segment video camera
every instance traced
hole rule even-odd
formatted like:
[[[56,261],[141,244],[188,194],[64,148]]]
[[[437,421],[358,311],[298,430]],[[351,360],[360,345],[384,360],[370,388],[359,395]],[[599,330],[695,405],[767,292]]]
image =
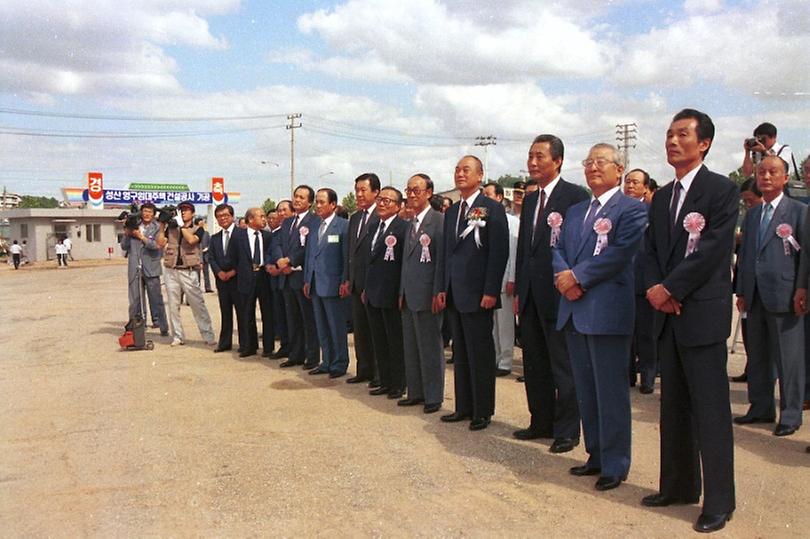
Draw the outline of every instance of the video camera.
[[[129,210],[122,211],[116,219],[117,222],[123,223],[124,228],[131,231],[138,229],[142,222],[142,217],[140,211],[140,207],[134,201],[130,206]]]
[[[178,226],[176,221],[174,218],[177,213],[177,207],[173,205],[168,205],[158,209],[157,216],[157,222],[164,224],[168,228],[175,228]]]

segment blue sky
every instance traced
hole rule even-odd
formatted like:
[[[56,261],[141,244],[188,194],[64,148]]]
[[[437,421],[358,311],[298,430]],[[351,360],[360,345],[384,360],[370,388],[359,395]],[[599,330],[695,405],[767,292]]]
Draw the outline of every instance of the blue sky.
[[[565,177],[584,182],[578,163],[594,142],[613,142],[616,123],[636,122],[639,140],[630,154],[631,165],[644,167],[663,183],[672,176],[663,153],[663,134],[672,115],[685,105],[709,112],[718,128],[707,165],[726,174],[742,162],[742,141],[760,121],[772,121],[799,157],[810,153],[810,24],[810,6],[798,0],[747,2],[712,0],[675,2],[574,0],[567,2],[446,0],[306,2],[215,0],[146,0],[141,2],[65,1],[58,11],[45,0],[0,0],[0,185],[16,193],[58,196],[60,187],[80,186],[87,170],[103,171],[108,188],[121,188],[132,181],[177,181],[205,191],[212,176],[225,176],[226,189],[243,192],[241,207],[286,195],[289,188],[289,135],[284,114],[300,111],[304,127],[296,131],[296,182],[333,187],[345,195],[358,174],[371,171],[401,187],[412,172],[430,173],[440,188],[452,188],[452,167],[463,153],[483,154],[474,137],[494,134],[499,142],[488,149],[489,177],[520,173],[531,137],[544,131],[559,134],[566,144]],[[184,118],[261,116],[250,120],[188,121]],[[126,121],[120,118],[161,118],[169,121]],[[39,115],[11,114],[12,110],[34,111]]]

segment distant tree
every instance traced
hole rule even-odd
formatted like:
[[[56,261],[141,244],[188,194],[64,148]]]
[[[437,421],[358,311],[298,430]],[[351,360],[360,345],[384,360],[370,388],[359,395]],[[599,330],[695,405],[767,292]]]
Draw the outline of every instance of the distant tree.
[[[265,213],[267,213],[275,209],[276,207],[276,203],[273,199],[269,198],[267,199],[266,199],[262,205],[262,207]]]
[[[55,208],[59,207],[59,202],[53,197],[22,195],[18,208]]]
[[[356,198],[353,191],[347,194],[341,201],[341,206],[350,214],[355,212],[357,208],[356,203]]]
[[[496,181],[500,185],[504,187],[511,187],[518,181],[527,181],[529,177],[520,175],[514,176],[510,174],[506,174],[499,177]]]
[[[733,181],[738,185],[740,185],[750,178],[742,173],[742,167],[741,167],[729,173],[729,178]]]

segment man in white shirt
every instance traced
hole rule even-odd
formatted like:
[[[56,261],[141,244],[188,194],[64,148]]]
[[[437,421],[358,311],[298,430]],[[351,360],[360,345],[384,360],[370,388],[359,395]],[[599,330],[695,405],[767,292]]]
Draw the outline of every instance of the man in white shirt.
[[[794,174],[798,176],[796,172],[795,164],[790,146],[781,144],[777,142],[777,128],[771,123],[765,122],[756,127],[751,138],[747,138],[744,142],[744,149],[745,153],[742,168],[743,175],[752,176],[755,171],[755,165],[759,163],[765,155],[774,155],[780,157],[788,164],[788,180]]]

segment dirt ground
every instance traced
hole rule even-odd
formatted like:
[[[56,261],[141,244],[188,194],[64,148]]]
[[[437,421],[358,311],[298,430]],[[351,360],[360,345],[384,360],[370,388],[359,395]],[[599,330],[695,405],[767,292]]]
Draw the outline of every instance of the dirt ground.
[[[689,535],[700,506],[682,506],[651,510],[640,505],[640,498],[658,489],[658,392],[647,397],[633,390],[633,463],[628,481],[616,490],[600,493],[593,489],[594,478],[573,478],[567,469],[584,461],[584,446],[562,456],[548,453],[549,441],[516,441],[510,434],[528,422],[524,387],[511,376],[497,379],[497,406],[492,425],[482,432],[469,432],[466,423],[447,425],[417,408],[398,408],[392,400],[367,395],[367,388],[308,375],[300,369],[279,369],[277,360],[239,360],[235,353],[215,354],[203,345],[187,306],[182,313],[189,344],[174,349],[152,329],[155,351],[121,352],[116,342],[126,317],[126,268],[120,264],[77,263],[65,270],[0,269],[0,358],[0,537],[151,536],[268,536],[679,537]],[[784,439],[771,435],[772,425],[735,427],[737,512],[720,537],[807,537],[810,532],[810,453],[810,428]],[[734,414],[746,410],[745,384],[731,384]],[[453,409],[452,368],[448,365],[445,410]],[[215,326],[219,326],[216,294],[205,295]],[[735,354],[730,359],[730,373],[739,374],[745,357]]]

